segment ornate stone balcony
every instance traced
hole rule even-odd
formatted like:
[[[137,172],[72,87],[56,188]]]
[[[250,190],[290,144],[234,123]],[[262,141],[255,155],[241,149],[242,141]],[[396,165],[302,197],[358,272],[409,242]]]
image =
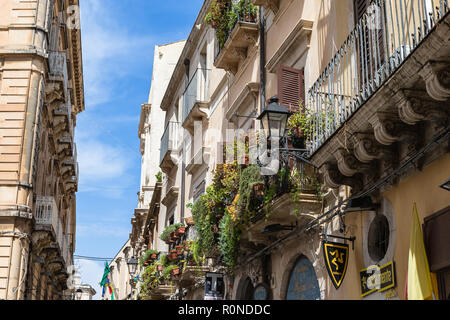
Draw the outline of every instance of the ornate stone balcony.
[[[179,193],[179,187],[177,186],[173,186],[166,190],[166,193],[164,197],[161,201],[161,203],[167,207],[174,201],[176,201]]]
[[[215,68],[223,69],[227,71],[230,71],[235,74],[237,72],[239,64],[246,60],[248,49],[256,44],[259,36],[259,27],[257,13],[251,11],[251,4],[249,3],[243,5],[242,12],[236,12],[237,16],[237,20],[234,26],[228,31],[228,35],[224,44],[222,45],[217,42],[216,51],[216,56],[214,64]]]
[[[54,197],[48,196],[37,196],[36,201],[34,217],[35,219],[35,225],[33,235],[33,241],[36,253],[44,249],[54,251],[55,254],[53,259],[55,263],[60,263],[62,268],[72,263],[72,253],[71,249],[72,241],[72,235],[68,234],[64,234],[62,219],[60,218],[57,206]]]
[[[195,151],[194,151],[192,156],[188,161],[186,165],[186,170],[188,174],[192,174],[197,170],[203,167],[208,165],[209,161],[210,153],[210,148],[208,147],[202,147]]]
[[[165,300],[175,293],[176,289],[175,286],[168,284],[160,284],[154,288],[150,291],[150,296],[151,300]]]
[[[255,5],[263,6],[264,8],[272,10],[276,14],[279,8],[279,4],[280,0],[251,0],[251,2]]]
[[[194,133],[194,125],[195,121],[201,121],[207,119],[208,115],[209,101],[209,81],[210,69],[198,68],[190,80],[183,95],[183,111],[182,126],[193,135]]]
[[[186,266],[183,270],[178,281],[179,281],[180,286],[185,288],[204,278],[206,273],[211,271],[209,266]]]
[[[164,173],[168,173],[178,162],[178,156],[177,152],[178,146],[178,138],[179,122],[169,122],[165,129],[165,130],[161,139],[160,160],[160,167]]]
[[[383,0],[376,3],[379,9],[365,14],[321,75],[309,90],[307,100],[312,126],[312,133],[308,146],[312,163],[319,168],[328,187],[337,188],[341,185],[350,185],[354,194],[389,174],[439,136],[448,131],[450,111],[450,44],[447,40],[450,36],[450,7],[441,5],[431,9],[413,1],[407,9],[400,12],[392,9],[401,5],[399,0]],[[433,149],[433,157],[429,154],[422,158],[419,167],[445,151],[446,147],[442,145]]]

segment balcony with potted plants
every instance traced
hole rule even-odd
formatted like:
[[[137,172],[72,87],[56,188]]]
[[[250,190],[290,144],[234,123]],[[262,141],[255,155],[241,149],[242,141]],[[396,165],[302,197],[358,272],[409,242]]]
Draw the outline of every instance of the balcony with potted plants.
[[[212,3],[209,11],[205,18],[205,22],[209,23],[216,31],[216,56],[214,64],[215,67],[236,73],[238,69],[239,63],[246,59],[248,48],[256,44],[258,37],[259,24],[258,23],[258,8],[252,4],[249,0],[229,1],[225,0],[215,0]]]
[[[175,287],[172,279],[172,274],[176,273],[178,266],[172,263],[167,259],[167,255],[161,253],[158,260],[154,260],[151,264],[147,265],[141,275],[142,281],[139,299],[144,300],[150,299],[155,300],[161,300],[168,299],[175,291]]]
[[[217,165],[214,172],[213,183],[207,188],[206,193],[201,196],[190,206],[198,236],[200,255],[220,261],[228,270],[232,270],[238,261],[247,251],[252,252],[257,246],[270,244],[272,240],[268,234],[261,231],[271,225],[283,225],[294,226],[306,224],[319,215],[321,210],[322,202],[320,191],[321,187],[316,170],[312,167],[304,163],[291,163],[289,159],[283,159],[283,166],[275,176],[261,176],[260,166],[244,163],[239,165],[237,162]]]
[[[272,10],[275,14],[277,13],[279,8],[280,0],[251,0],[252,4],[259,6],[263,6],[264,8]]]

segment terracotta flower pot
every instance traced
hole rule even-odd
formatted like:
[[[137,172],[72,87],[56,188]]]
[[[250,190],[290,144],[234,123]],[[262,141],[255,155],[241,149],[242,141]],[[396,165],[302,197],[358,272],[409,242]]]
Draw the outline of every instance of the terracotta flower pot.
[[[178,245],[177,247],[176,245],[176,251],[177,255],[182,255],[183,253],[183,247],[182,245]]]
[[[172,275],[178,275],[180,273],[180,269],[179,268],[175,268],[173,269],[172,270]]]
[[[152,253],[154,254],[151,254],[150,259],[152,259],[153,260],[157,258],[157,254],[156,253]]]
[[[173,251],[175,252],[170,252],[167,256],[169,261],[172,261],[177,259],[178,257],[176,250]]]
[[[257,183],[253,185],[253,190],[255,195],[258,196],[264,196],[264,183]]]
[[[176,230],[176,234],[179,235],[181,235],[185,233],[186,227],[182,226],[183,227],[178,227]]]

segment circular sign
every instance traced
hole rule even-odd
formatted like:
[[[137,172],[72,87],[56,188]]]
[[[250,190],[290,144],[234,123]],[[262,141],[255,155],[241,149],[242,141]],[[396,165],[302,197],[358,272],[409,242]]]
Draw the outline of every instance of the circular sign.
[[[259,283],[261,284],[256,285],[253,292],[253,300],[269,300],[270,298],[270,289],[268,285],[264,283]]]

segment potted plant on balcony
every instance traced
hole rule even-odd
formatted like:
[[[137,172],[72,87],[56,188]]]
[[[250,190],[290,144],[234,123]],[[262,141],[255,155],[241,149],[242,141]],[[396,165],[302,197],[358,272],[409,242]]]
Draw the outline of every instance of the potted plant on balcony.
[[[175,249],[178,256],[183,255],[183,250],[184,246],[182,245],[179,245],[175,246]]]
[[[258,8],[249,1],[251,0],[239,0],[239,1],[235,6],[237,10],[238,14],[240,18],[247,22],[256,22],[257,12]]]
[[[311,131],[311,119],[309,118],[302,105],[299,106],[299,107],[289,118],[287,125],[289,140],[290,147],[298,148],[303,149],[305,148],[305,133]]]
[[[180,236],[184,234],[185,234],[186,228],[186,226],[182,224],[179,224],[176,229],[175,232],[178,236]]]
[[[178,255],[176,249],[172,249],[172,251],[171,249],[168,255],[168,259],[169,261],[173,261],[177,259],[178,257]]]
[[[150,265],[153,260],[156,259],[157,256],[159,252],[157,250],[149,249],[150,250],[146,250],[144,254],[141,257],[140,255],[139,261],[140,265],[146,266]]]
[[[152,261],[156,259],[159,253],[159,251],[153,249],[149,249],[148,251],[147,249],[149,256],[149,260]]]
[[[175,239],[170,235],[176,230],[176,229],[178,225],[177,224],[173,224],[166,227],[161,234],[160,237],[161,240],[168,244],[173,242],[175,241],[170,241]]]

